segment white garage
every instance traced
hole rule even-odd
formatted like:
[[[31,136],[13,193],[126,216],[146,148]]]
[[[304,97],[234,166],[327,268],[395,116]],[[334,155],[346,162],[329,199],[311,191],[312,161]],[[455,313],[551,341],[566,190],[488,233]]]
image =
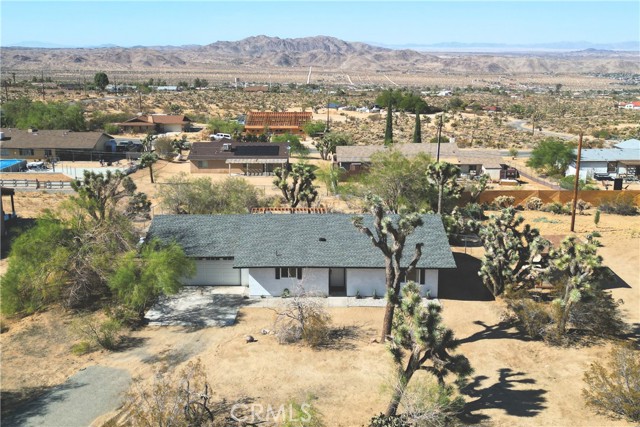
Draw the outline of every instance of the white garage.
[[[218,259],[216,260],[206,259],[195,260],[196,268],[196,275],[191,278],[183,280],[185,285],[197,285],[201,286],[222,285],[228,285],[237,286],[241,285],[241,270],[232,268],[234,263],[233,259]]]

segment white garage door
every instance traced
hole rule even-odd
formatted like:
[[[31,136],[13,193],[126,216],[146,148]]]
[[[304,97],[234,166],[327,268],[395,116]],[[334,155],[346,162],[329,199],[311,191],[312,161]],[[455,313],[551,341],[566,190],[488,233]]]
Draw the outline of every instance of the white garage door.
[[[184,285],[241,285],[241,269],[233,269],[233,260],[196,260],[196,275],[193,277],[184,281]]]

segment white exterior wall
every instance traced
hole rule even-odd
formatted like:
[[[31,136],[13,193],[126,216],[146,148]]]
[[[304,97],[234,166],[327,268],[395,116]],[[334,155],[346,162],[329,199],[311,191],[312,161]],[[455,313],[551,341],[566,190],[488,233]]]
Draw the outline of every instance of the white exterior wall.
[[[427,296],[434,298],[438,298],[438,290],[439,270],[431,270],[427,269],[425,272],[425,284],[420,286],[422,295],[426,297]]]
[[[580,179],[592,178],[595,173],[600,173],[604,174],[608,173],[607,170],[607,161],[581,161],[580,170]],[[616,172],[609,173],[612,177],[616,177],[617,174],[621,174],[626,173],[626,166],[618,161]],[[565,176],[575,175],[576,168],[576,164],[570,164],[566,172]]]
[[[482,167],[482,172],[487,175],[488,175],[490,180],[493,181],[499,181],[500,179],[500,173],[501,169],[492,168],[488,168]]]
[[[377,296],[382,297],[386,294],[386,284],[385,269],[358,269],[348,268],[346,271],[346,280],[347,296],[355,296],[359,290],[360,295],[364,297],[372,296],[375,290]]]
[[[241,271],[241,285],[244,286],[249,286],[249,273],[248,269],[240,269]]]
[[[329,272],[329,268],[303,268],[301,281],[295,278],[275,278],[275,268],[249,268],[248,273],[249,294],[252,296],[280,296],[286,287],[292,294],[298,286],[302,286],[306,291],[317,292],[327,296],[329,289],[328,284]]]

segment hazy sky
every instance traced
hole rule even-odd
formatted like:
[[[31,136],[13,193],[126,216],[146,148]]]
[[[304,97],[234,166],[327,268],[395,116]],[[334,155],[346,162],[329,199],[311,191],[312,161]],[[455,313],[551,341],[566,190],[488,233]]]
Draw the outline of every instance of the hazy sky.
[[[1,45],[6,46],[28,41],[34,41],[73,46],[112,44],[124,46],[206,44],[221,40],[238,40],[249,36],[261,34],[286,38],[327,35],[350,41],[360,41],[392,45],[455,42],[470,43],[474,42],[524,44],[569,41],[585,41],[599,43],[640,40],[640,4],[639,0],[621,1],[414,1],[410,2],[370,1],[343,2],[335,1],[236,1],[232,2],[214,1],[93,1],[45,2],[0,0],[1,30]]]

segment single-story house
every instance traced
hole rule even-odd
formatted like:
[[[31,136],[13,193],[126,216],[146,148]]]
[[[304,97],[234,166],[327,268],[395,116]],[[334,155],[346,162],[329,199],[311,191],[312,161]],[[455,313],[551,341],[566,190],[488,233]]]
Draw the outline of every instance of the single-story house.
[[[336,153],[333,160],[339,167],[343,168],[349,172],[358,172],[364,167],[368,167],[371,161],[371,157],[376,153],[388,150],[397,150],[407,157],[413,157],[422,154],[430,155],[435,160],[437,156],[437,144],[426,143],[418,144],[408,143],[406,144],[394,144],[390,146],[378,145],[364,145],[342,146],[336,147]],[[457,161],[458,146],[454,143],[442,143],[440,146],[440,160],[453,163]]]
[[[159,132],[157,133],[177,132],[181,132],[189,130],[191,121],[187,116],[183,115],[151,114],[140,115],[121,123],[116,124],[125,132],[138,133]]]
[[[289,160],[288,143],[260,143],[235,141],[227,139],[205,142],[193,142],[188,159],[191,163],[191,173],[234,173],[248,175],[271,175],[276,167],[287,167]]]
[[[640,101],[635,101],[631,102],[622,102],[618,103],[618,107],[619,109],[623,109],[640,110]]]
[[[369,238],[357,230],[352,223],[353,216],[348,214],[239,214],[235,215],[158,215],[153,218],[147,238],[157,238],[163,241],[174,241],[182,246],[187,256],[196,261],[196,275],[183,282],[189,285],[231,285],[248,287],[250,296],[280,296],[287,289],[292,292],[300,286],[307,290],[330,296],[385,296],[385,262],[381,251],[373,246]],[[424,224],[407,238],[401,266],[406,268],[413,256],[415,245],[419,242],[424,244],[421,257],[414,272],[409,278],[419,284],[424,296],[438,297],[439,270],[454,269],[456,266],[440,216],[432,214],[422,216]],[[373,229],[373,216],[364,214],[364,224]]]
[[[304,133],[302,126],[306,123],[312,120],[312,112],[248,112],[245,123],[245,131],[247,134],[258,135],[267,133],[276,134],[283,134],[288,133],[296,135],[303,135]]]
[[[487,174],[493,182],[512,177],[506,172],[513,169],[504,164],[500,152],[488,150],[459,149],[455,143],[441,143],[440,148],[440,161],[445,161],[457,165],[460,169],[462,176],[471,177]],[[419,154],[425,154],[430,156],[435,160],[437,156],[437,144],[429,143],[416,144],[412,143],[405,144],[395,144],[391,146],[376,145],[364,146],[337,146],[334,161],[340,167],[351,173],[357,173],[364,167],[368,167],[371,161],[371,156],[378,152],[391,149],[395,149],[407,157],[413,157]]]
[[[579,174],[581,179],[591,178],[596,174],[609,174],[612,178],[623,177],[640,177],[640,140],[636,139],[631,139],[615,144],[612,148],[600,149],[583,149],[581,152],[581,161]],[[567,169],[565,175],[576,175],[576,164],[574,161]]]
[[[102,158],[112,158],[105,154],[111,152],[110,146],[114,137],[101,132],[78,132],[62,130],[43,130],[31,129],[27,130],[11,129],[0,129],[1,138],[0,143],[0,154],[1,158],[20,159],[49,160],[56,159],[68,161],[81,160],[98,160]],[[120,158],[124,157],[123,153]]]

